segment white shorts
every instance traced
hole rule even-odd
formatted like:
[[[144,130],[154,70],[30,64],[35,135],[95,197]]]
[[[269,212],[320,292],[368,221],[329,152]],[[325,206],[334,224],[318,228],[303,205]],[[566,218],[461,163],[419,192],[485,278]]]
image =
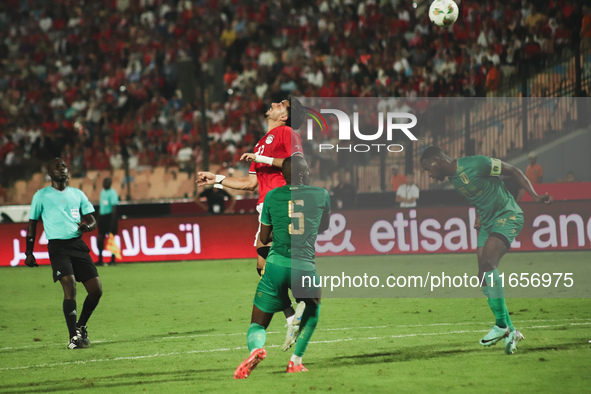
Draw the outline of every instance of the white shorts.
[[[261,220],[263,205],[263,203],[260,203],[256,205],[256,211],[259,213],[258,218],[258,224],[257,231],[255,236],[254,245],[252,246],[257,246],[259,236],[261,227]]]

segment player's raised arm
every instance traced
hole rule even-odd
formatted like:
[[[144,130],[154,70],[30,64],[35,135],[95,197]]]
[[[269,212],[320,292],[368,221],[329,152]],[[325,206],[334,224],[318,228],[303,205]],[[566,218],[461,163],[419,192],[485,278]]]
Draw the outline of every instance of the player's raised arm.
[[[247,190],[254,191],[258,185],[258,181],[255,174],[250,174],[244,177],[226,177],[222,175],[216,175],[207,171],[199,171],[197,174],[197,181],[198,186],[213,185],[216,187],[227,187],[238,190]]]
[[[37,267],[38,265],[35,258],[33,254],[34,245],[36,237],[36,231],[38,220],[29,220],[28,224],[28,228],[26,238],[26,247],[25,256],[26,254],[25,265],[32,267]]]
[[[521,170],[505,162],[501,162],[501,175],[509,176],[515,180],[521,188],[523,188],[532,198],[534,202],[543,202],[547,204],[551,204],[553,202],[553,198],[547,193],[540,195],[537,194],[527,177],[523,173]]]
[[[243,160],[249,162],[262,163],[271,165],[275,167],[282,168],[283,163],[286,158],[276,158],[264,156],[253,153],[244,153],[239,160]],[[294,155],[304,156],[301,152],[297,152]]]

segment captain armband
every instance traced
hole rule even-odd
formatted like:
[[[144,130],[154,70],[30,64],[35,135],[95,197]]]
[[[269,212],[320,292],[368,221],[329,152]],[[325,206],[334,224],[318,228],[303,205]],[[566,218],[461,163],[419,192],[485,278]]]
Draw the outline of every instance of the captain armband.
[[[501,163],[502,163],[500,159],[492,158],[491,159],[491,169],[490,176],[497,176],[501,175]]]

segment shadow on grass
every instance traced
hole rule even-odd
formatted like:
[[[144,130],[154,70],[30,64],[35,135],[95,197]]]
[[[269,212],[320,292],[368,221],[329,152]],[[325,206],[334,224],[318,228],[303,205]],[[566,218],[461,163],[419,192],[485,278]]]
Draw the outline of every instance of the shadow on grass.
[[[164,338],[174,338],[178,336],[181,340],[183,336],[195,336],[211,334],[215,332],[215,329],[208,329],[206,330],[200,330],[180,332],[170,332],[139,337],[127,337],[119,339],[111,339],[101,340],[94,342],[92,340],[92,332],[89,336],[93,347],[99,347],[112,344],[117,344],[145,342],[152,342],[152,341]],[[23,346],[4,349],[0,350],[0,354],[4,354],[17,353],[27,351],[39,351],[39,349],[46,349],[56,347],[62,347],[66,350],[67,342],[60,343],[56,342],[52,342],[32,341],[31,344]],[[220,336],[227,335],[224,333],[219,333]]]
[[[441,350],[434,350],[429,347],[414,347],[390,352],[379,352],[336,357],[329,361],[321,363],[322,365],[341,366],[344,364],[360,364],[365,365],[381,363],[402,362],[432,359],[460,355],[476,354],[487,350],[482,347],[445,349]],[[578,343],[565,343],[549,346],[545,346],[533,347],[525,345],[518,349],[518,354],[524,354],[554,350],[569,350],[578,348],[588,344]],[[502,350],[504,344],[500,343],[494,347]],[[311,367],[314,364],[310,363]]]
[[[0,385],[0,392],[5,393],[42,393],[64,391],[72,391],[84,389],[98,389],[107,390],[110,388],[141,386],[153,384],[171,383],[178,382],[189,382],[197,379],[200,381],[220,381],[218,373],[223,373],[228,375],[228,379],[232,379],[232,371],[229,371],[225,368],[218,369],[194,369],[164,372],[149,372],[127,373],[102,377],[84,378],[79,378],[48,380],[24,384]],[[216,374],[211,377],[212,373]]]

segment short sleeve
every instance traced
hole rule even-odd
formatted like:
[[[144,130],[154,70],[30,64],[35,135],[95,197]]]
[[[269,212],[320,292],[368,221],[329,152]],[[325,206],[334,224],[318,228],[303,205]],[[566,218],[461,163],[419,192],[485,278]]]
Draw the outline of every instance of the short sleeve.
[[[491,158],[486,156],[475,156],[471,158],[469,163],[469,167],[479,175],[485,177],[491,176],[492,171]]]
[[[87,197],[82,191],[78,191],[80,194],[80,211],[82,215],[83,216],[95,212],[94,206],[91,204]]]
[[[270,205],[273,203],[271,202],[272,198],[271,198],[273,189],[272,191],[268,193],[265,197],[261,214],[261,221],[260,219],[261,224],[268,226],[271,226],[271,216],[269,210]]]
[[[291,156],[295,155],[296,154],[301,154],[303,155],[302,143],[301,138],[299,134],[292,130],[291,133]]]
[[[29,215],[29,219],[32,220],[39,220],[41,216],[42,212],[42,199],[40,195],[41,191],[37,191],[34,195],[32,200],[31,207]]]
[[[256,174],[255,162],[253,162],[255,161],[251,162],[249,170],[250,175],[251,174]]]
[[[404,184],[398,187],[396,194],[396,196],[401,196],[401,197],[405,195],[405,190],[402,189],[406,187],[406,185]]]
[[[420,190],[419,190],[418,186],[414,185],[411,188],[411,197],[417,199],[418,199],[420,194]]]
[[[119,201],[119,197],[115,191],[113,190],[112,194],[111,203],[113,205],[117,205]]]

